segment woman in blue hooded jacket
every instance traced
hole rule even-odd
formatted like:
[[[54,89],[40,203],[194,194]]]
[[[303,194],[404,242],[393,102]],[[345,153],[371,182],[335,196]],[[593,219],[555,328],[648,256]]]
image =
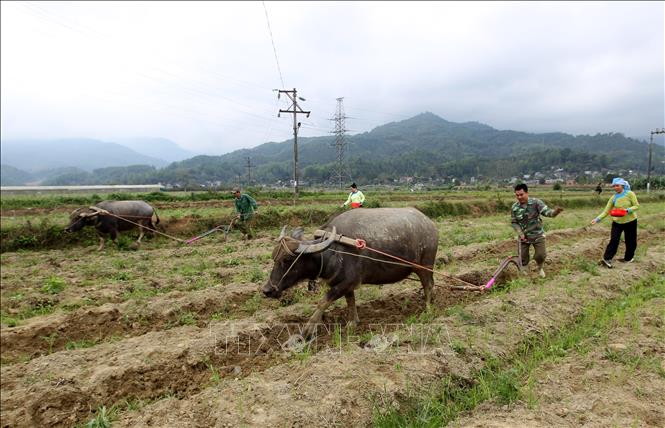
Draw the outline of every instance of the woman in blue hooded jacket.
[[[635,194],[630,189],[629,183],[623,179],[618,177],[613,179],[612,183],[615,193],[609,200],[603,212],[591,221],[592,225],[600,221],[609,214],[612,218],[611,237],[604,254],[602,262],[607,268],[612,268],[612,260],[618,250],[621,234],[624,233],[626,249],[624,258],[619,261],[626,262],[633,262],[635,251],[637,247],[637,217],[636,212],[639,207],[639,203]]]

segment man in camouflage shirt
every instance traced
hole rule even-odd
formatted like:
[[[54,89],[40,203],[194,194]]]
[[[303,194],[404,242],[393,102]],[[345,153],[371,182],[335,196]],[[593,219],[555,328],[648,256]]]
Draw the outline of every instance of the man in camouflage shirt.
[[[528,186],[523,183],[515,186],[515,194],[517,201],[512,205],[511,212],[511,220],[512,226],[519,235],[521,248],[522,266],[526,267],[530,261],[529,248],[532,244],[535,250],[534,258],[538,266],[540,277],[545,277],[545,273],[543,268],[546,257],[546,249],[545,238],[541,216],[551,217],[555,217],[563,210],[562,208],[550,209],[541,200],[528,197]]]

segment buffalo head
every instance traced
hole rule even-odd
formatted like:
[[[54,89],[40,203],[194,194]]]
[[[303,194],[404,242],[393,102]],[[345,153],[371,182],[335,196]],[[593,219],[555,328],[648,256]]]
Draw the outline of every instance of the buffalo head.
[[[81,230],[84,226],[94,224],[94,219],[99,213],[99,212],[89,208],[80,208],[73,211],[70,215],[70,220],[69,224],[65,229],[66,232],[75,232]]]
[[[332,227],[332,232],[327,239],[323,238],[315,240],[303,240],[303,232],[301,228],[295,229],[290,236],[286,236],[286,226],[284,226],[272,254],[274,265],[267,282],[261,291],[268,297],[279,298],[282,292],[304,279],[316,279],[321,270],[323,257],[317,256],[325,250],[335,241],[336,228]]]

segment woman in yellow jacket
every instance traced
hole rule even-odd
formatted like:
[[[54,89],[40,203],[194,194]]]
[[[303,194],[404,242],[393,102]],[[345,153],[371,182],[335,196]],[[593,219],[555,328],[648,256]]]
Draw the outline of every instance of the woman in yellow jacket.
[[[613,178],[612,185],[616,193],[609,200],[603,212],[590,222],[592,225],[597,223],[608,215],[612,216],[612,220],[611,237],[604,254],[602,262],[607,268],[612,268],[612,260],[618,250],[621,234],[624,233],[625,243],[626,249],[624,257],[620,262],[633,262],[635,251],[637,247],[637,217],[635,212],[640,207],[636,196],[630,189],[629,183],[621,178]]]
[[[363,193],[357,189],[355,181],[351,186],[351,191],[348,197],[346,202],[339,207],[345,207],[350,203],[352,208],[358,208],[362,207],[362,206],[365,201],[365,197]]]

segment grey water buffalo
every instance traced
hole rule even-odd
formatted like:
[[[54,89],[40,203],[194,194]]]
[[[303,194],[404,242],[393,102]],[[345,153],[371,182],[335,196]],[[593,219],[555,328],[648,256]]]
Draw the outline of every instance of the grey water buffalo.
[[[415,208],[377,208],[352,210],[338,215],[320,229],[329,233],[312,240],[303,240],[303,229],[296,229],[290,236],[286,236],[284,227],[272,254],[274,264],[269,278],[262,291],[267,297],[279,298],[283,291],[304,280],[322,279],[329,284],[329,290],[309,320],[304,330],[306,336],[312,335],[317,323],[321,322],[324,311],[335,301],[344,296],[347,302],[349,323],[356,324],[359,320],[355,302],[354,290],[362,284],[390,284],[404,279],[413,272],[419,277],[424,291],[426,306],[430,305],[432,297],[433,275],[430,271],[410,265],[404,265],[394,259],[363,249],[348,244],[348,239],[340,239],[340,235],[355,239],[363,239],[369,247],[432,269],[435,261],[438,243],[438,230],[429,218]]]
[[[139,235],[136,245],[140,245],[141,240],[145,234],[146,227],[154,230],[155,226],[152,221],[153,214],[156,218],[155,224],[159,224],[159,219],[153,207],[144,201],[102,201],[89,208],[80,208],[72,212],[69,225],[64,230],[68,232],[75,232],[82,229],[85,226],[94,226],[99,237],[99,245],[98,250],[103,250],[106,237],[109,234],[113,242],[117,244],[117,238],[118,232],[139,228]],[[144,226],[142,227],[138,226],[134,223]]]

